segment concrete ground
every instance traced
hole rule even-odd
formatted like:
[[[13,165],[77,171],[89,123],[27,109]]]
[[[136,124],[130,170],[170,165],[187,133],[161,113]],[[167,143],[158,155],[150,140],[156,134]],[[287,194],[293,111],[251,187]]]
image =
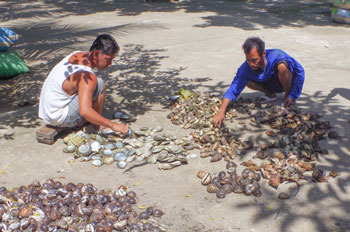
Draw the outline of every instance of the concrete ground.
[[[28,184],[35,180],[43,181],[48,178],[69,182],[91,183],[100,188],[116,188],[120,185],[127,185],[139,195],[139,206],[156,205],[166,213],[160,220],[172,231],[350,231],[350,158],[350,55],[350,26],[331,22],[332,1],[294,1],[190,0],[177,3],[129,0],[107,1],[65,1],[43,0],[19,1],[0,1],[0,27],[10,28],[22,36],[15,47],[22,55],[31,70],[31,74],[21,75],[11,80],[0,80],[0,185],[10,188]],[[64,145],[61,138],[52,146],[36,143],[35,132],[42,123],[37,117],[39,93],[44,80],[51,68],[68,53],[77,50],[88,50],[95,36],[107,32],[116,38],[121,47],[121,54],[107,70],[99,73],[106,81],[108,86],[105,116],[110,117],[115,109],[125,110],[139,119],[130,126],[134,128],[162,126],[168,134],[185,135],[189,133],[167,120],[166,97],[181,88],[188,88],[197,92],[211,92],[221,96],[230,84],[238,67],[245,58],[240,46],[248,36],[259,36],[266,41],[266,48],[282,48],[302,64],[307,74],[302,95],[297,105],[307,111],[321,115],[323,120],[329,121],[341,137],[337,140],[323,140],[320,144],[330,152],[319,157],[317,167],[327,170],[336,170],[340,176],[325,183],[303,182],[295,198],[283,201],[276,197],[281,190],[296,192],[295,184],[283,184],[277,191],[263,183],[263,195],[259,198],[231,194],[219,201],[202,186],[195,173],[201,169],[216,174],[225,167],[225,162],[211,163],[206,159],[191,160],[189,164],[167,171],[160,171],[153,165],[141,166],[126,174],[114,166],[92,167],[89,163],[71,162],[71,155],[62,152]],[[244,89],[242,96],[254,99],[260,94]],[[235,160],[239,163],[253,155],[253,151],[243,158]]]

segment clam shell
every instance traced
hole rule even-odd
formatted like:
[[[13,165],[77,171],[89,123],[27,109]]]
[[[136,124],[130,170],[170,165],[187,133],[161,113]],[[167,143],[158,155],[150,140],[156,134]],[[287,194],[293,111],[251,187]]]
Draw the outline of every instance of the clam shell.
[[[103,165],[103,161],[100,159],[95,159],[97,160],[93,160],[91,164],[96,167],[99,167]]]
[[[202,170],[198,171],[197,176],[197,177],[201,179],[206,175],[205,171]]]
[[[212,179],[211,175],[212,174],[208,173],[207,174],[206,173],[202,179],[201,183],[204,185],[207,185],[211,183]]]
[[[252,184],[247,184],[244,188],[244,193],[245,195],[249,195],[253,194],[253,193],[255,189],[254,185]]]
[[[121,161],[117,162],[116,166],[121,169],[125,168],[127,165],[128,164],[124,161]]]
[[[116,148],[116,144],[112,142],[110,142],[103,145],[104,150],[105,149],[107,149],[112,150]]]
[[[131,150],[128,151],[127,154],[128,157],[132,156],[136,154],[136,150],[131,149]]]
[[[214,184],[209,184],[207,187],[207,191],[210,193],[216,193],[218,189],[218,187]]]
[[[165,136],[160,135],[156,135],[152,138],[156,141],[166,141],[167,139],[167,137]]]
[[[163,128],[160,126],[158,126],[152,130],[155,132],[159,132],[163,131]]]
[[[138,156],[134,159],[138,162],[140,162],[144,160],[146,158],[142,155]]]
[[[68,145],[63,149],[63,152],[67,153],[71,153],[75,151],[76,150],[76,146],[72,144]]]
[[[156,147],[152,147],[151,152],[154,153],[158,153],[163,150],[163,147],[161,146],[154,146]]]
[[[108,149],[103,149],[101,153],[105,156],[111,156],[113,152],[112,150]]]
[[[147,162],[151,164],[155,164],[157,162],[158,156],[157,154],[154,154],[152,155],[147,158]]]
[[[93,152],[97,152],[95,153],[99,152],[102,146],[101,145],[98,141],[94,141],[90,144],[91,150]]]
[[[113,157],[109,156],[107,157],[103,157],[102,159],[103,163],[109,165],[113,163],[114,161]]]
[[[102,156],[98,155],[92,155],[91,158],[93,160],[102,160]]]
[[[84,144],[80,145],[78,149],[78,153],[83,156],[86,156],[90,155],[92,151],[90,146],[87,144]]]
[[[113,154],[113,159],[116,161],[125,161],[127,159],[127,155],[123,152],[117,152]]]
[[[224,198],[226,194],[224,190],[222,189],[218,189],[216,193],[217,198],[221,198],[220,199]]]
[[[95,138],[97,142],[98,141],[101,145],[102,143],[103,145],[104,141],[103,137],[98,134],[95,134]]]
[[[192,153],[194,154],[190,154],[186,156],[187,161],[188,160],[192,159],[196,159],[198,156],[199,155]]]
[[[284,192],[282,192],[278,195],[278,199],[283,199],[281,200],[289,199],[289,194]]]
[[[119,140],[115,142],[116,148],[119,149],[125,148],[124,147],[124,143],[121,141]]]
[[[134,156],[128,156],[128,158],[126,160],[127,163],[133,162],[136,158],[136,155],[132,155]]]
[[[158,160],[161,161],[167,157],[168,155],[168,151],[164,150],[162,150],[162,151],[158,153]]]

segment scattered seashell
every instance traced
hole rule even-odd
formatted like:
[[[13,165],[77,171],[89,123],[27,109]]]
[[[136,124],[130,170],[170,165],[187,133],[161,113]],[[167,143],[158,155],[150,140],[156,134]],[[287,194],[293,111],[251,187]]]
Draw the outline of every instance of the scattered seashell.
[[[279,199],[286,200],[284,199],[289,199],[289,194],[285,192],[281,192],[280,194],[279,192],[278,199]]]
[[[207,186],[207,191],[210,193],[216,193],[218,189],[218,188],[214,183],[213,185],[212,183]]]
[[[197,172],[197,177],[201,179],[206,175],[205,171],[201,170]]]
[[[211,183],[212,182],[212,178],[210,173],[207,173],[207,175],[206,173],[202,179],[201,183],[203,184],[201,185],[207,185]]]
[[[127,165],[127,163],[125,161],[121,160],[122,161],[118,161],[116,165],[118,168],[122,169],[126,167]]]

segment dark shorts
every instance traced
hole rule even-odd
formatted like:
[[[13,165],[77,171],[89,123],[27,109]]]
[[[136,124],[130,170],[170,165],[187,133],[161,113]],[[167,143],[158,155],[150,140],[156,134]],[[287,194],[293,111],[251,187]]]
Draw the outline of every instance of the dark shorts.
[[[283,93],[284,91],[284,90],[277,77],[275,77],[267,81],[263,82],[253,82],[261,86],[269,91],[269,92],[274,93]]]
[[[263,82],[253,82],[261,86],[269,91],[269,92],[274,93],[283,93],[284,91],[284,90],[281,84],[278,79],[277,74],[278,73],[277,68],[278,64],[283,63],[288,67],[288,62],[285,60],[280,60],[275,66],[275,70],[274,68],[275,74],[270,80]]]

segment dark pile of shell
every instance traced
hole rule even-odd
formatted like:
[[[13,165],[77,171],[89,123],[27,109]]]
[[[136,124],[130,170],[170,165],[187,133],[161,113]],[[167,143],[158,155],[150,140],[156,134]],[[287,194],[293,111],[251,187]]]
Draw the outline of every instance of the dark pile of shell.
[[[250,118],[250,125],[261,130],[265,129],[265,134],[272,140],[267,144],[261,144],[259,149],[254,157],[263,160],[260,165],[254,163],[251,159],[241,164],[246,166],[252,171],[259,172],[260,170],[263,177],[269,180],[269,184],[275,188],[281,183],[285,181],[290,181],[298,183],[299,179],[303,179],[303,173],[307,171],[313,171],[318,154],[324,154],[329,152],[319,146],[318,141],[324,138],[328,133],[328,137],[333,139],[338,137],[335,131],[328,131],[331,127],[329,122],[319,120],[320,116],[306,112],[294,107],[288,109],[278,106],[253,102],[249,99],[239,98],[232,102],[227,110],[225,120],[233,123],[233,118],[239,121],[238,115],[247,116]],[[210,161],[214,162],[224,159],[227,161],[234,159],[237,155],[245,154],[248,150],[255,148],[253,142],[249,141],[242,141],[234,135],[233,130],[224,127],[218,128],[214,128],[212,124],[212,118],[216,114],[221,102],[220,98],[206,94],[195,94],[190,98],[184,99],[180,98],[172,103],[171,112],[167,115],[173,124],[180,125],[185,129],[192,129],[191,134],[195,142],[202,146],[200,157],[211,157]],[[325,174],[315,173],[314,178],[317,181],[322,181]]]
[[[100,135],[95,132],[91,133],[87,133],[83,131],[69,134],[64,140],[67,145],[64,149],[64,152],[73,153],[75,158],[81,161],[91,161],[92,166],[100,166],[115,163],[118,168],[125,168],[127,164],[134,161],[141,162],[141,161],[152,164],[158,164],[159,169],[167,170],[186,163],[190,159],[196,158],[197,155],[187,153],[191,150],[202,147],[199,144],[194,142],[191,136],[188,136],[181,139],[177,139],[176,136],[161,134],[162,128],[159,126],[155,128],[150,128],[144,127],[138,130],[135,130],[132,136],[127,138],[124,138],[117,134],[113,134],[105,136]]]
[[[246,168],[242,171],[241,176],[237,175],[236,169],[237,165],[233,161],[229,161],[226,165],[226,171],[220,171],[216,177],[212,177],[210,173],[206,173],[202,170],[197,173],[197,177],[201,179],[201,184],[207,186],[208,193],[215,193],[218,198],[224,198],[227,194],[231,193],[235,193],[239,194],[243,193],[248,196],[251,195],[258,197],[262,195],[259,183],[261,176],[259,172],[252,171],[248,168]]]
[[[65,185],[58,181],[48,179],[42,184],[36,181],[27,186],[20,186],[10,190],[0,186],[0,231],[55,231],[59,232],[68,231],[106,231],[166,231],[165,225],[160,224],[157,219],[164,214],[161,210],[151,207],[138,214],[134,209],[137,199],[135,191],[126,191],[126,187],[121,186],[115,191],[98,190],[91,184],[77,184],[69,183]]]

